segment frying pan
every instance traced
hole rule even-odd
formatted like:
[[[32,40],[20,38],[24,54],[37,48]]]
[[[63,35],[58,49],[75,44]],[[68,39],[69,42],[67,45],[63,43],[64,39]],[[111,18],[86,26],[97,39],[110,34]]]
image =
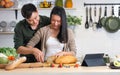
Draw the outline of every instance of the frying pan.
[[[105,5],[104,15],[105,16],[100,19],[100,23],[103,27],[105,24],[105,23],[107,16],[107,7]]]
[[[119,18],[114,16],[114,7],[112,5],[112,16],[106,18],[105,24],[104,27],[107,32],[113,33],[118,31],[120,27],[120,19]],[[120,10],[120,9],[119,8],[119,10]]]

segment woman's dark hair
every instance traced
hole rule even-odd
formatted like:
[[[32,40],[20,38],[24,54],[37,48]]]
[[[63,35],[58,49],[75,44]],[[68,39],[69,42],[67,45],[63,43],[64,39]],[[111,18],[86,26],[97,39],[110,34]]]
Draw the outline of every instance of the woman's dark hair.
[[[29,4],[26,4],[22,7],[21,12],[22,16],[27,19],[29,19],[31,16],[33,12],[37,12],[37,8],[35,7],[36,6],[31,3],[27,3]]]
[[[68,39],[67,25],[66,14],[66,13],[63,7],[55,6],[52,10],[50,16],[50,21],[52,17],[52,15],[57,15],[61,17],[61,24],[60,31],[57,37],[60,42],[63,43],[67,43]]]

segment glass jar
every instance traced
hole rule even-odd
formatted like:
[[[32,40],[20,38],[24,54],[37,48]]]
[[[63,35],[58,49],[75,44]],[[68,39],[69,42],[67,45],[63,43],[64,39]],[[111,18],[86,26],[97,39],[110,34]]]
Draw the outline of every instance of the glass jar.
[[[66,0],[65,5],[66,8],[72,8],[73,7],[73,3],[72,0]]]
[[[103,57],[106,64],[107,65],[111,64],[110,63],[110,58],[108,54],[104,54],[104,57]]]

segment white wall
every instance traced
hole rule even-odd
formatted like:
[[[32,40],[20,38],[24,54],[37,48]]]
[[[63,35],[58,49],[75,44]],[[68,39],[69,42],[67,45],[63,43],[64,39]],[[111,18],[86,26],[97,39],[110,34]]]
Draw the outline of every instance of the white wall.
[[[84,26],[85,20],[85,8],[83,4],[85,3],[83,2],[90,3],[111,3],[109,2],[114,3],[112,2],[117,3],[117,2],[120,3],[120,1],[118,0],[73,0],[74,4],[74,7],[78,9],[76,10],[72,10],[66,11],[74,15],[81,16],[82,16],[82,25],[77,27],[75,31],[75,37],[77,49],[78,50],[77,52],[77,56],[79,56],[83,55],[87,53],[107,53],[111,55],[112,56],[117,55],[115,54],[120,54],[120,49],[119,45],[120,39],[120,29],[118,32],[114,33],[109,33],[104,30],[104,28],[98,29],[95,31],[92,30],[92,28],[87,29],[86,30]],[[19,11],[18,16],[18,20],[15,20],[15,18],[14,11],[0,11],[0,21],[4,20],[8,22],[12,21],[13,20],[18,21],[22,19],[22,17]],[[4,34],[0,34],[0,47],[8,46],[13,47],[14,43],[13,42],[13,34],[6,35]],[[39,12],[40,14],[49,16],[50,10],[39,10]],[[97,6],[97,10],[99,7],[100,6]],[[110,7],[108,10],[109,13],[110,9]],[[110,15],[110,13],[107,14]],[[102,15],[103,17],[103,14]]]

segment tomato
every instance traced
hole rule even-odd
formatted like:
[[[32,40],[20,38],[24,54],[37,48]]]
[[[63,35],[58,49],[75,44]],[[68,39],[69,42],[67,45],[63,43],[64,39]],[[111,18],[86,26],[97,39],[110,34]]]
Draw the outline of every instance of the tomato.
[[[62,68],[63,64],[61,62],[58,67],[61,68]]]
[[[79,66],[79,64],[75,64],[74,68],[75,67],[78,68]]]
[[[14,59],[15,61],[15,57],[13,56],[8,56],[8,59],[13,61]]]
[[[52,62],[51,67],[55,67],[55,66]]]

